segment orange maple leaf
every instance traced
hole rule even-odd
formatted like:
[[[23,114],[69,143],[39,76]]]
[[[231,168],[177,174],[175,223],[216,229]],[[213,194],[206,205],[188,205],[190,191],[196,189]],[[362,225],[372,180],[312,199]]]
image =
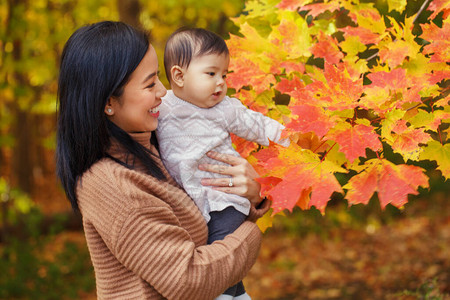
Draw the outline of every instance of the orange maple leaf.
[[[325,107],[330,110],[338,110],[353,109],[358,106],[358,101],[364,91],[362,78],[354,79],[353,80],[346,68],[345,64],[338,64],[337,66],[325,63],[324,73],[312,74],[311,76],[315,81],[307,85],[305,89],[306,91],[310,91],[315,96],[317,104]]]
[[[440,28],[432,22],[429,24],[423,24],[422,26],[423,34],[420,36],[431,43],[425,46],[424,45],[423,54],[433,54],[431,57],[430,62],[446,62],[450,61],[450,22],[443,22],[443,28]]]
[[[381,207],[384,209],[389,203],[397,207],[403,206],[407,201],[408,194],[418,194],[417,190],[419,186],[428,187],[428,179],[422,168],[410,165],[396,165],[384,159],[373,159],[365,162],[364,170],[351,178],[344,188],[348,190],[346,197],[350,205],[362,203],[367,204],[374,193],[377,192]]]
[[[353,126],[347,123],[340,126],[337,130],[326,136],[330,139],[332,139],[338,143],[340,147],[339,151],[345,154],[346,158],[352,163],[356,158],[361,157],[365,157],[367,148],[372,150],[376,152],[382,149],[382,145],[379,139],[378,133],[377,135],[374,130],[375,128],[371,126],[360,124]]]
[[[334,64],[338,64],[343,57],[344,57],[343,53],[339,49],[337,41],[333,37],[325,35],[323,32],[320,32],[318,38],[318,42],[313,45],[310,49],[312,53],[313,53],[315,57],[324,58],[327,63]]]
[[[268,74],[261,70],[258,65],[249,59],[242,57],[239,59],[232,59],[230,63],[230,68],[234,72],[227,74],[227,82],[228,86],[233,88],[237,91],[243,87],[248,85],[252,86],[257,93],[260,93],[270,88],[270,84],[275,84],[276,82],[275,78],[272,74]]]
[[[299,102],[309,103],[313,97],[305,90],[305,86],[302,80],[299,77],[295,76],[292,79],[282,78],[273,88],[284,94],[291,96],[293,101],[290,102],[291,105],[296,104]]]
[[[406,70],[401,68],[393,70],[389,72],[382,71],[378,72],[373,72],[367,75],[367,76],[372,82],[370,86],[380,88],[387,88],[393,90],[402,89],[408,87],[408,83],[406,77]]]
[[[379,50],[379,54],[381,61],[386,62],[387,62],[390,68],[393,69],[399,65],[401,65],[409,53],[409,48],[407,42],[403,41],[399,40],[401,41],[395,41],[389,44],[389,47],[385,47]]]
[[[339,28],[340,31],[344,32],[344,36],[357,36],[363,44],[377,44],[381,39],[380,35],[371,31],[370,29],[362,27],[354,27],[348,26],[343,28]]]
[[[267,114],[269,110],[267,106],[268,105],[263,105],[258,103],[255,101],[256,95],[255,91],[242,89],[236,93],[235,92],[234,97],[238,98],[240,101],[251,109],[255,111],[259,112],[265,115],[267,115]]]
[[[248,141],[233,134],[230,134],[231,138],[231,140],[236,150],[241,156],[245,158],[249,156],[252,152],[258,148],[257,144],[253,142],[249,141]]]
[[[336,124],[329,117],[325,112],[323,108],[316,106],[305,104],[301,105],[290,107],[293,118],[290,123],[286,124],[286,128],[303,133],[314,132],[317,136],[322,137]]]
[[[427,8],[427,10],[433,11],[432,16],[431,14],[429,18],[432,20],[433,19],[442,11],[444,12],[442,19],[445,20],[450,13],[450,1],[448,0],[433,0]]]
[[[392,147],[394,151],[404,154],[406,159],[407,154],[412,155],[416,151],[418,156],[420,149],[419,144],[427,144],[432,137],[422,129],[416,129],[408,127],[405,120],[398,120],[396,124],[392,130],[395,133],[394,140]]]
[[[310,2],[307,0],[282,0],[281,2],[276,5],[276,7],[281,9],[293,11],[297,11],[299,7],[300,7],[306,2]]]
[[[308,14],[314,17],[316,17],[321,14],[327,11],[333,12],[340,9],[340,5],[338,1],[335,1],[327,3],[322,3],[310,4],[300,7],[300,11],[304,11],[308,10]]]

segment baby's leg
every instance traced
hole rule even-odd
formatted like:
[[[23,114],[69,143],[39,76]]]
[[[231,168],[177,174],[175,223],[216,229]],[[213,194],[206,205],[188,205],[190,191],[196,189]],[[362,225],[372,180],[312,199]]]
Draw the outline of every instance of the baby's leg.
[[[209,236],[208,234],[208,244],[212,244],[215,240],[223,240],[225,237],[227,235],[234,232],[245,220],[247,216],[242,213],[238,211],[233,207],[228,207],[221,211],[215,211],[210,213],[211,220],[208,223]],[[227,289],[224,294],[228,295],[235,296],[241,295],[245,293],[244,287],[242,281],[237,284]]]

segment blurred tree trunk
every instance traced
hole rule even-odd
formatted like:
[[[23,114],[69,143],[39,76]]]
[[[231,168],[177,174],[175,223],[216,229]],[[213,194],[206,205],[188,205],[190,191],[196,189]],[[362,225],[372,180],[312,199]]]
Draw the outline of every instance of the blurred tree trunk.
[[[27,111],[21,108],[18,101],[13,101],[10,105],[11,111],[14,115],[14,119],[13,124],[10,128],[15,138],[15,141],[12,154],[12,168],[11,181],[16,183],[16,184],[23,192],[31,193],[33,186],[33,163],[32,156],[34,145],[33,141],[35,137],[31,134],[31,130],[35,127],[32,121],[32,115]],[[12,32],[11,21],[15,19],[14,8],[20,5],[27,6],[27,0],[9,0],[8,23],[8,33]],[[13,41],[14,48],[12,54],[13,61],[17,63],[21,62],[23,58],[22,53],[22,42],[19,37],[15,37]],[[17,71],[14,71],[13,76],[19,86],[25,86],[29,83],[25,75]]]
[[[141,6],[139,0],[117,0],[117,7],[119,12],[119,16],[121,21],[133,26],[133,27],[142,29],[142,23],[141,25],[140,20]]]

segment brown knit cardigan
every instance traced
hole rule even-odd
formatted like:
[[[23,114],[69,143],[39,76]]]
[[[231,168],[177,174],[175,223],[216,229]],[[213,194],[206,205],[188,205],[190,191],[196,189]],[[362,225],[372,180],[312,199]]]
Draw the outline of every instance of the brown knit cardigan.
[[[158,160],[168,180],[160,181],[142,172],[142,168],[137,161],[135,170],[131,170],[108,158],[104,158],[96,163],[84,173],[77,187],[77,199],[82,216],[85,234],[95,273],[98,299],[213,299],[227,288],[243,279],[255,261],[260,247],[261,234],[254,222],[246,221],[232,234],[227,236],[223,241],[218,241],[211,245],[206,245],[207,235],[207,226],[200,212],[190,198],[173,180]],[[133,138],[156,153],[158,152],[149,143],[150,133],[132,135]],[[117,158],[124,160],[127,155],[116,142],[108,153]],[[267,205],[258,210],[252,209],[249,219],[255,220],[268,210]]]

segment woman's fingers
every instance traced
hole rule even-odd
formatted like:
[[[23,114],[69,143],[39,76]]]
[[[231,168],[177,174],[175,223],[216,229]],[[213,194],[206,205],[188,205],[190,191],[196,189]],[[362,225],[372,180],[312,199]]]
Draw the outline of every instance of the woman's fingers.
[[[203,171],[211,172],[224,175],[233,175],[233,167],[223,165],[205,164],[201,164],[198,168]]]
[[[207,154],[207,156],[216,160],[223,162],[232,166],[238,165],[243,163],[242,162],[243,158],[227,154],[215,152],[216,151],[209,151]]]
[[[201,180],[201,184],[207,186],[227,187],[233,187],[241,185],[239,178],[227,177],[229,178],[204,178]],[[231,182],[231,186],[230,184]]]

